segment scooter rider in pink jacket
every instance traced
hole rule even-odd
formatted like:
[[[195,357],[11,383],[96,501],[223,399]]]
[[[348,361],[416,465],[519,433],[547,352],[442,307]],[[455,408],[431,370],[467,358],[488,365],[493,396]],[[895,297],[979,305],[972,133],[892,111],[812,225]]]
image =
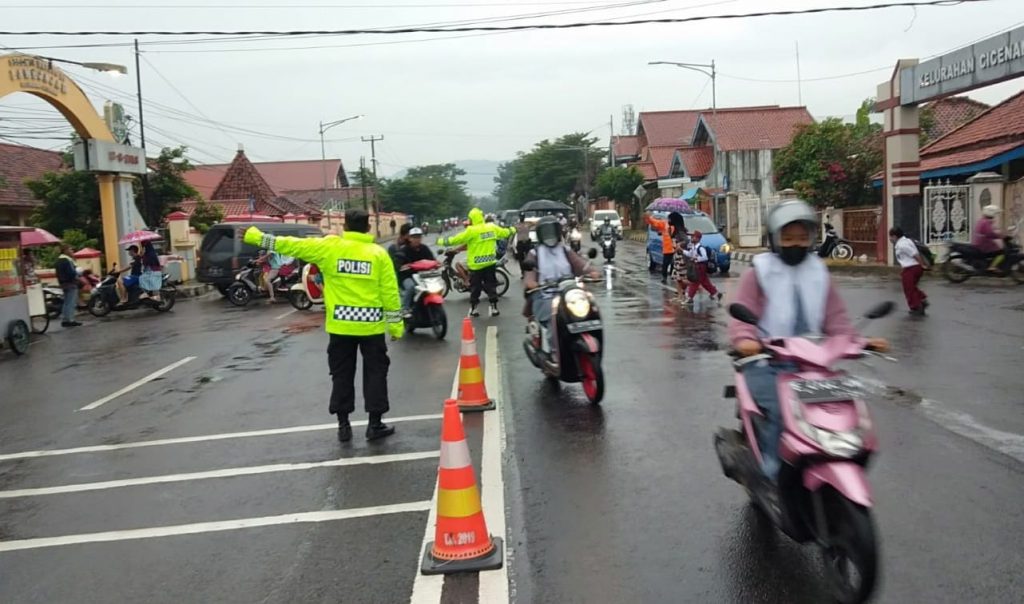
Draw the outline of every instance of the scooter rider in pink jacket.
[[[731,318],[728,328],[729,339],[734,349],[743,356],[751,356],[762,352],[761,339],[791,337],[803,334],[856,335],[855,330],[848,317],[845,305],[831,279],[828,268],[818,256],[808,253],[818,227],[816,214],[808,204],[800,200],[790,200],[778,204],[768,213],[767,224],[770,252],[755,256],[752,267],[741,276],[733,301],[744,305],[761,319],[756,327]],[[781,463],[778,453],[778,445],[782,429],[776,380],[779,373],[796,370],[792,362],[762,360],[745,366],[743,373],[750,393],[765,416],[766,421],[758,426],[757,440],[761,449],[764,474],[772,481],[776,480]],[[868,343],[874,350],[886,350],[889,342],[880,338],[871,338]]]

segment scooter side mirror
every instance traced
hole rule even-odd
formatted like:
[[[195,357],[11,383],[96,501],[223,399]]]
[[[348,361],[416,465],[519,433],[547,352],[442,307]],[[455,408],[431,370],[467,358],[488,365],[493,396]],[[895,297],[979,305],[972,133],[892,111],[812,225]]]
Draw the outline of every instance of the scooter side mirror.
[[[731,317],[741,322],[752,325],[757,325],[759,321],[758,317],[747,307],[745,305],[738,303],[733,303],[729,305],[728,310]]]
[[[597,257],[598,253],[596,248],[592,247],[590,249],[589,247],[587,254],[588,258],[593,259]]]
[[[877,305],[868,311],[864,316],[867,319],[873,320],[888,316],[895,308],[895,303],[891,301],[886,301]]]

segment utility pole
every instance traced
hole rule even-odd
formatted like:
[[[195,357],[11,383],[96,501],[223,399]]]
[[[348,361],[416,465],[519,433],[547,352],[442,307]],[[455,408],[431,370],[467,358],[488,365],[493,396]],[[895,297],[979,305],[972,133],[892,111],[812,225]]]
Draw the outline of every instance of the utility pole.
[[[360,157],[360,179],[361,183],[362,193],[363,206],[364,210],[368,210],[367,197],[367,186],[365,176],[365,157]]]
[[[370,142],[371,146],[371,160],[375,186],[374,197],[375,231],[378,238],[380,237],[380,209],[377,194],[377,162],[375,154],[375,142],[384,140],[384,135],[376,136],[372,135],[368,137],[362,137],[362,142]],[[364,186],[364,198],[365,196],[365,184]]]
[[[609,131],[610,133],[609,146],[608,167],[611,168],[615,167],[614,160],[614,141],[615,137],[614,132],[613,115],[609,115]]]
[[[141,175],[143,194],[143,202],[142,206],[145,210],[146,218],[147,222],[151,228],[157,228],[160,217],[154,215],[153,209],[150,204],[148,184],[148,156],[145,151],[146,144],[145,139],[142,93],[140,63],[140,53],[138,39],[134,39],[135,64],[137,85],[137,98],[139,118],[138,120],[140,133],[140,146],[143,150],[144,161],[147,161],[147,171]]]

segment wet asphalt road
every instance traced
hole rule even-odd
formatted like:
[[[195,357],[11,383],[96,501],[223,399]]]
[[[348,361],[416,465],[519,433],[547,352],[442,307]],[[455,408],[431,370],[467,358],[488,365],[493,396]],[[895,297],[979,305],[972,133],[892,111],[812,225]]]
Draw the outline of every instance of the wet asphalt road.
[[[182,302],[168,318],[141,312],[113,316],[66,334],[59,328],[39,339],[25,359],[0,353],[0,549],[8,541],[324,511],[430,503],[438,460],[408,456],[436,452],[440,422],[432,418],[398,423],[398,437],[368,445],[358,428],[350,446],[336,443],[327,410],[326,342],[318,312],[290,313],[287,304],[234,309],[216,298]],[[523,356],[518,278],[503,302],[501,318],[478,320],[478,341],[484,354],[483,326],[498,326],[507,442],[504,471],[512,600],[521,602],[827,602],[817,555],[758,522],[739,487],[722,476],[710,440],[715,427],[733,423],[733,403],[720,397],[732,375],[722,348],[725,314],[715,303],[693,311],[670,305],[671,294],[644,271],[641,246],[624,241],[611,292],[597,288],[606,323],[608,391],[601,407],[588,405],[578,385],[549,386]],[[897,313],[866,330],[891,338],[899,363],[850,368],[875,387],[871,403],[882,445],[871,469],[882,554],[879,602],[1011,602],[1024,600],[1024,556],[1018,542],[1024,531],[1024,418],[1024,384],[1017,366],[1024,342],[1024,289],[980,282],[956,287],[929,282],[933,315],[922,321]],[[239,530],[0,551],[0,602],[406,602],[412,592],[428,512],[418,510],[317,523],[285,523]],[[457,318],[466,311],[465,295],[449,296],[450,336],[442,343],[421,335],[392,344],[391,418],[437,414],[451,387],[459,352]],[[301,427],[297,431],[5,460],[7,453]],[[367,457],[405,454],[401,461],[198,479],[194,472]],[[897,281],[841,278],[843,294],[854,313],[882,299],[900,300]],[[174,482],[43,493],[12,491],[176,474]],[[197,358],[89,412],[77,410],[191,355]],[[442,602],[476,601],[476,576],[445,581]],[[481,419],[467,415],[470,448],[479,457]],[[715,279],[728,292],[736,279]]]
[[[518,602],[826,602],[818,556],[759,522],[740,487],[722,476],[710,439],[715,426],[733,425],[733,403],[720,395],[732,372],[723,349],[725,312],[715,304],[697,314],[670,304],[671,294],[646,273],[640,246],[626,241],[619,265],[634,272],[618,279],[613,292],[599,294],[607,326],[605,370],[610,384],[601,407],[588,406],[578,386],[549,387],[517,351],[517,339],[501,339],[509,385],[509,443],[515,466],[510,482],[519,549],[513,574]],[[932,316],[918,322],[899,312],[869,327],[867,332],[891,337],[900,363],[872,369],[854,364],[853,371],[878,387],[871,404],[882,445],[871,469],[882,555],[879,602],[1018,602],[1024,599],[1024,553],[1018,542],[1024,531],[1024,430],[1020,413],[1024,392],[1018,361],[1024,341],[1023,289],[982,283],[956,289],[931,282]],[[900,300],[898,282],[842,278],[842,290],[852,312],[862,312],[881,299]],[[715,279],[727,293],[736,279]]]

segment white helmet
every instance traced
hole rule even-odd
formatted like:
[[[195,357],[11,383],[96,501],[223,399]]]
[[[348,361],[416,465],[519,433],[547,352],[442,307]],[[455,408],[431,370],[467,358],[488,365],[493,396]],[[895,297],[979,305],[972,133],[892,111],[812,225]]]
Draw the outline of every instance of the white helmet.
[[[810,231],[812,242],[818,227],[817,216],[812,207],[802,200],[794,199],[781,202],[773,207],[769,212],[766,219],[766,223],[769,245],[772,251],[776,253],[780,251],[779,242],[782,228],[797,221],[804,223]]]
[[[1003,211],[998,206],[990,204],[983,207],[982,212],[983,216],[990,218],[993,218]]]

